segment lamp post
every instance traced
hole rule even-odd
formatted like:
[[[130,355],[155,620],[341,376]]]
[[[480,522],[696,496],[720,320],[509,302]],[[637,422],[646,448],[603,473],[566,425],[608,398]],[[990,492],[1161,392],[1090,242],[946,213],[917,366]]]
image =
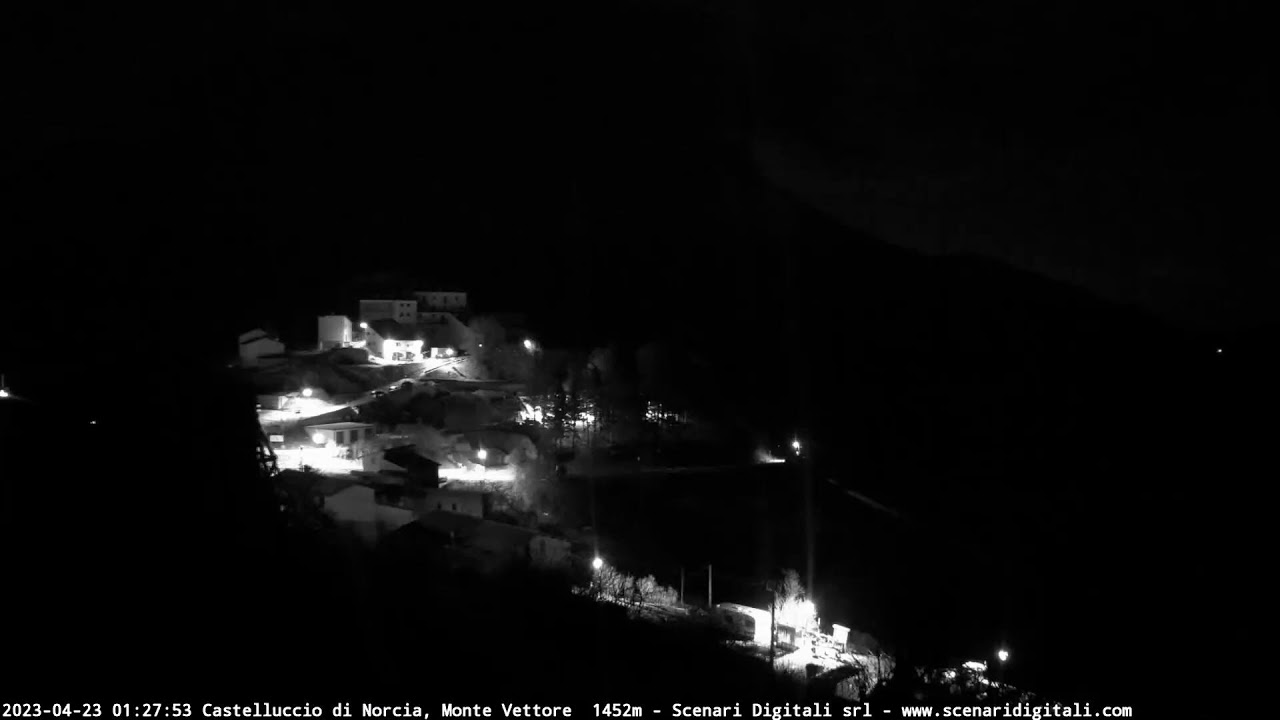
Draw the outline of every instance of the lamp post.
[[[487,452],[484,448],[480,448],[477,453],[477,457],[480,462],[481,468],[482,482],[485,477],[486,469],[486,465],[485,461],[487,457]]]

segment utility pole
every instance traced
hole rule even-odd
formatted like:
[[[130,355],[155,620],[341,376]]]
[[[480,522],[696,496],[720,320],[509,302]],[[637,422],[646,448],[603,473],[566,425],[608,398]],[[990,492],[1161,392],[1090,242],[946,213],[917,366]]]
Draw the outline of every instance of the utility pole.
[[[776,668],[776,640],[777,636],[776,613],[777,598],[776,593],[776,587],[769,587],[773,592],[773,597],[770,603],[770,615],[771,619],[770,630],[770,664],[771,668]]]
[[[685,575],[683,565],[680,568],[680,591],[679,600],[682,606],[684,605]]]
[[[712,565],[708,562],[708,576],[707,580],[708,586],[708,609],[714,607],[712,597]]]
[[[814,587],[815,543],[813,501],[812,456],[801,459],[804,465],[803,472],[805,515],[806,547],[806,557],[807,561],[806,572],[806,594],[811,600],[815,595]]]

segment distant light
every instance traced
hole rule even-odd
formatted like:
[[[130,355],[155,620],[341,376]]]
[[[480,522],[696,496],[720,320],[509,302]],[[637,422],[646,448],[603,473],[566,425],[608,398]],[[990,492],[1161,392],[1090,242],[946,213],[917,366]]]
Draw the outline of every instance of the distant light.
[[[604,562],[602,558],[596,555],[592,561],[592,568],[595,570],[600,570],[603,566]]]
[[[302,396],[309,398],[313,396],[313,390],[309,387],[302,389]]]
[[[317,432],[311,436],[312,441],[317,444],[325,444],[326,439],[323,433]]]
[[[791,445],[795,453],[798,454],[800,453],[802,445],[798,439],[793,441]]]
[[[0,388],[0,398],[5,398],[9,397],[9,393],[6,389]]]
[[[369,327],[369,326],[367,322],[361,322],[358,326],[362,329],[366,329],[366,331]]]
[[[1220,354],[1223,353],[1223,349],[1222,348],[1218,348],[1216,352]]]
[[[985,662],[973,661],[967,661],[963,663],[963,667],[968,670],[975,672],[984,672],[987,670],[987,666]]]
[[[997,654],[997,657],[1001,663],[1008,661],[1009,656],[1009,652],[1004,649],[1000,649]]]
[[[534,342],[530,339],[526,339],[522,342],[526,350],[531,351],[534,349]]]
[[[487,459],[487,451],[483,448],[477,451],[477,455],[478,459],[483,460]]]
[[[92,420],[88,423],[91,425],[96,425],[96,420]]]

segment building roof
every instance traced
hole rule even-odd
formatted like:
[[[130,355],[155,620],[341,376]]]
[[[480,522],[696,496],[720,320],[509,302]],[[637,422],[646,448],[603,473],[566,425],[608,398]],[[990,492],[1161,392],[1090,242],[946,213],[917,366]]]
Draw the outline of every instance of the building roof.
[[[770,615],[769,611],[762,609],[735,603],[719,603],[715,606],[719,609],[750,615],[758,619],[763,617],[767,619]]]
[[[486,520],[442,510],[436,510],[423,514],[418,522],[428,529],[440,534],[452,534],[454,538],[474,547],[490,551],[513,550],[520,551],[541,533],[509,524]]]
[[[363,428],[372,428],[373,424],[354,422],[337,422],[333,423],[329,423],[305,426],[308,431],[317,430],[343,430]]]
[[[279,342],[278,339],[263,329],[258,328],[239,335],[239,344],[243,345],[249,343],[264,339]]]
[[[419,453],[413,445],[403,445],[398,447],[387,448],[384,452],[385,459],[412,472],[418,470],[433,472],[440,467],[440,463]]]

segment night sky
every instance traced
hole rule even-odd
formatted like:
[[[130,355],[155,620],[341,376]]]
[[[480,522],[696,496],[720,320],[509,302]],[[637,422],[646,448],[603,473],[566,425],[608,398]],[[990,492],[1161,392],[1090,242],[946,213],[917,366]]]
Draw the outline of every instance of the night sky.
[[[211,313],[235,307],[235,326],[340,302],[337,285],[355,273],[403,269],[412,257],[415,275],[469,288],[483,306],[561,316],[575,304],[608,309],[683,305],[724,312],[728,292],[794,295],[776,270],[787,253],[800,271],[827,265],[826,238],[795,230],[818,214],[845,229],[840,236],[933,252],[978,253],[1195,328],[1249,328],[1272,321],[1275,256],[1265,238],[1262,172],[1272,145],[1264,102],[1269,87],[1254,22],[1220,4],[1208,15],[1116,9],[1099,17],[1066,3],[990,4],[967,12],[892,2],[816,8],[803,13],[763,3],[749,8],[674,3],[554,5],[475,15],[459,9],[369,11],[339,4],[227,4],[201,11],[135,14],[119,9],[45,10],[16,41],[10,105],[19,122],[4,147],[11,263],[30,253],[96,280],[98,297],[140,280],[165,292],[217,299]],[[229,291],[219,273],[227,269],[262,279]],[[720,277],[753,277],[707,290]],[[853,252],[844,263],[874,262]]]
[[[8,19],[3,186],[3,306],[11,328],[0,342],[0,371],[113,396],[126,373],[179,404],[185,369],[233,352],[236,334],[265,324],[306,345],[317,313],[355,312],[355,300],[377,287],[466,289],[478,311],[520,311],[550,344],[584,346],[665,338],[734,356],[748,343],[783,353],[765,410],[776,425],[806,424],[854,457],[850,467],[907,496],[920,489],[888,482],[919,470],[938,484],[989,474],[998,493],[1025,477],[1107,507],[1107,518],[1143,516],[1199,563],[1222,548],[1177,533],[1186,523],[1223,542],[1272,426],[1247,422],[1277,394],[1269,371],[1280,286],[1269,204],[1275,148],[1264,22],[1227,2],[1191,11],[1176,5],[1092,8],[1065,2],[998,2],[951,10],[920,2],[825,3],[655,2],[524,3],[512,8],[427,3],[231,2],[138,9],[117,6],[55,7],[50,2]],[[1200,589],[1248,570],[1239,551],[1207,576],[1187,572]],[[721,364],[727,382],[760,383],[759,361]],[[1174,478],[1190,474],[1216,489],[1203,495],[1180,490]]]

